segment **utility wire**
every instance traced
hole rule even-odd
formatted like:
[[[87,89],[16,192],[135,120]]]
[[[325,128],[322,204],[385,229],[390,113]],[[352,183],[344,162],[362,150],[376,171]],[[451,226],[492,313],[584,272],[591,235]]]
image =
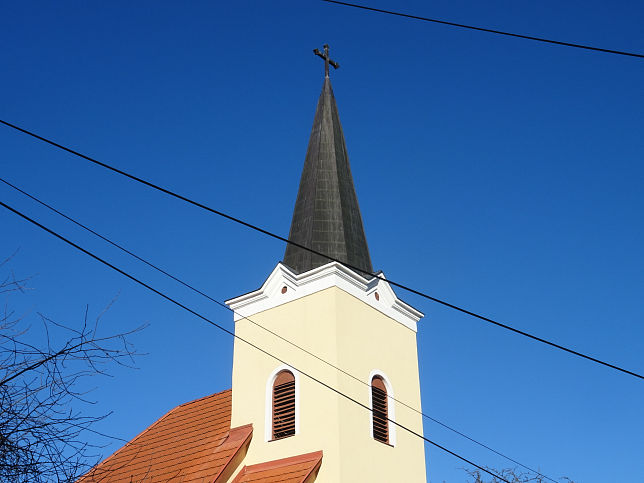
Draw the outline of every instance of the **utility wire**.
[[[176,198],[212,213],[281,241],[287,243],[348,267],[356,271],[386,282],[409,292],[460,312],[544,344],[568,353],[638,378],[644,380],[644,375],[635,372],[604,361],[534,335],[440,299],[400,283],[385,278],[377,274],[371,273],[300,244],[233,216],[217,210],[187,197],[133,175],[110,165],[92,158],[25,129],[0,119],[0,123],[93,163]]]
[[[87,255],[99,262],[177,306],[231,336],[280,363],[291,367],[302,375],[339,395],[351,402],[371,412],[371,408],[312,375],[294,366],[263,348],[245,339],[166,294],[130,274],[52,230],[14,208],[1,201],[0,205],[27,221]],[[454,452],[400,423],[387,418],[392,423],[411,434],[420,438],[434,446],[506,483],[512,483],[499,475],[483,467]]]
[[[202,291],[157,266],[90,228],[58,210],[50,205],[0,177],[0,181],[36,202],[122,251],[200,295],[222,307],[240,316],[257,327],[285,342],[330,367],[368,387],[368,383],[293,342],[247,317],[237,313],[226,304],[211,297]],[[557,483],[555,480],[484,444],[415,408],[408,404],[394,397],[390,396],[392,400],[427,419],[496,454],[519,466],[553,482]]]
[[[442,20],[424,17],[398,12],[375,8],[363,5],[334,0],[321,0],[325,2],[391,15],[418,20],[446,25],[461,28],[525,39],[558,45],[600,52],[635,57],[640,58],[644,58],[644,54],[635,53],[602,48],[579,44],[548,39],[544,38],[513,33],[487,28],[468,25]]]

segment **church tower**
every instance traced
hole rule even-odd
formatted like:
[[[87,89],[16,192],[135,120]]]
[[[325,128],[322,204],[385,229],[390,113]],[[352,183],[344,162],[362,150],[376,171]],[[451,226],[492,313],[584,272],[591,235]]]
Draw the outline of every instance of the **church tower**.
[[[425,483],[424,441],[408,429],[422,435],[421,405],[416,340],[417,323],[423,315],[398,298],[381,273],[374,274],[350,167],[345,141],[329,76],[329,65],[338,68],[325,51],[313,51],[325,61],[325,77],[315,115],[292,219],[288,245],[282,262],[277,265],[260,289],[227,301],[234,313],[236,339],[234,343],[231,428],[252,424],[252,437],[243,458],[243,464],[260,466],[264,462],[302,455],[319,455],[321,462],[305,481],[324,483],[353,482],[386,482]]]
[[[138,481],[195,481],[217,483],[257,483],[261,482],[308,483],[426,483],[416,336],[417,324],[423,315],[397,297],[381,271],[374,274],[349,164],[345,141],[329,76],[329,66],[338,67],[329,57],[326,44],[323,52],[313,51],[325,61],[325,77],[315,115],[283,262],[279,262],[260,289],[225,302],[234,311],[235,331],[232,379],[232,388],[175,407],[114,453],[83,475],[77,483],[118,483]]]

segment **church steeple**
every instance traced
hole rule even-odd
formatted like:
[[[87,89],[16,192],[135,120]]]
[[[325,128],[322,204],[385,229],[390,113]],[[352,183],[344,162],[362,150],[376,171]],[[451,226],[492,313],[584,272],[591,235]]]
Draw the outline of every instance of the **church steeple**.
[[[327,44],[323,55],[315,48],[314,53],[325,60],[325,78],[321,94],[318,102],[295,205],[289,236],[289,240],[319,252],[369,273],[373,271],[356,194],[351,173],[345,141],[328,73],[329,64],[338,69],[338,64],[329,59]],[[284,263],[299,274],[328,263],[328,259],[293,245],[288,244],[285,252]]]

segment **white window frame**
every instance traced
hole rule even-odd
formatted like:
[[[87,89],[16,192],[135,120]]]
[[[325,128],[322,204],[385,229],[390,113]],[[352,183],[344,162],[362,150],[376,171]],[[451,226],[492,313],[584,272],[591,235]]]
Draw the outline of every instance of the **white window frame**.
[[[389,442],[388,444],[394,447],[396,446],[396,431],[395,404],[393,387],[389,379],[383,371],[376,369],[371,371],[368,381],[369,405],[370,411],[368,412],[369,418],[369,434],[371,439],[374,439],[373,434],[373,411],[372,388],[372,381],[375,376],[380,377],[384,382],[387,393],[388,426]]]
[[[299,402],[300,384],[300,374],[293,368],[285,364],[282,364],[272,371],[267,380],[266,386],[265,407],[265,417],[264,440],[266,442],[273,441],[272,433],[273,413],[273,386],[278,374],[283,371],[287,370],[293,374],[295,381],[295,435],[300,434],[300,406]]]

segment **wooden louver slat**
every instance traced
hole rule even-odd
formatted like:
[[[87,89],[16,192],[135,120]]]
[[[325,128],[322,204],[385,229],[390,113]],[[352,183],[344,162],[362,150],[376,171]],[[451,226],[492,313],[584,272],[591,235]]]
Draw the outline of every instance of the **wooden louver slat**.
[[[384,382],[380,377],[377,376],[372,379],[372,410],[373,432],[373,437],[378,441],[389,444],[388,415],[388,404],[386,388]]]
[[[282,371],[276,378],[273,387],[273,394],[272,401],[273,405],[272,420],[272,435],[273,439],[281,439],[295,434],[295,380],[293,374],[288,371]]]

